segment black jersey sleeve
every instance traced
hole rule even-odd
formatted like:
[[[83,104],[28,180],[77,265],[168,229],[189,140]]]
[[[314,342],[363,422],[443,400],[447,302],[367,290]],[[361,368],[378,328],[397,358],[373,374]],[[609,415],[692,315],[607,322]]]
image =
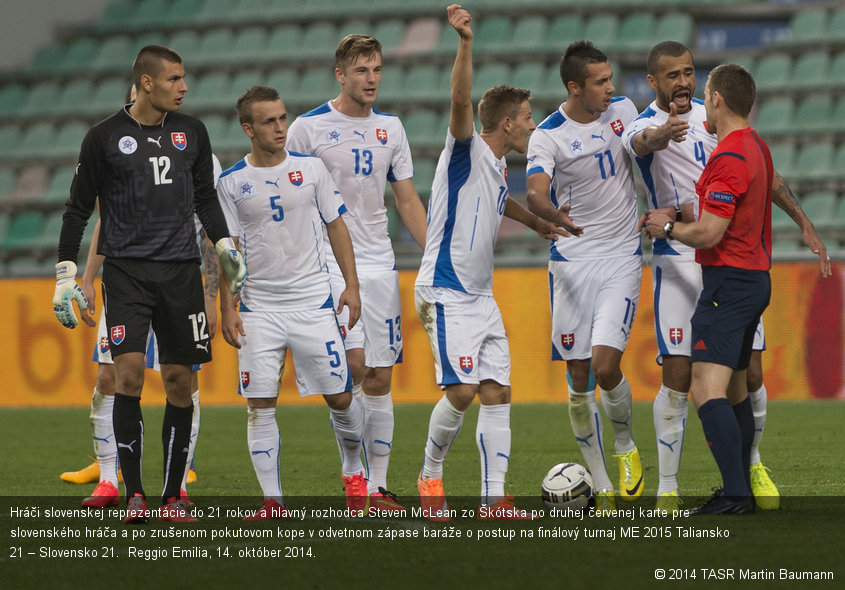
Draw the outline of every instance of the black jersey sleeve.
[[[66,208],[63,218],[63,223],[58,246],[58,261],[68,260],[77,262],[78,254],[83,235],[89,219],[95,207],[97,197],[100,191],[101,182],[105,175],[105,158],[100,139],[94,129],[90,129],[84,138],[80,152],[77,168],[70,189],[70,195],[66,203]]]
[[[195,190],[194,199],[195,211],[202,224],[206,234],[213,243],[230,235],[227,224],[214,187],[214,175],[211,144],[205,126],[200,121],[197,132],[200,139],[200,150],[197,161],[193,168],[193,179]]]

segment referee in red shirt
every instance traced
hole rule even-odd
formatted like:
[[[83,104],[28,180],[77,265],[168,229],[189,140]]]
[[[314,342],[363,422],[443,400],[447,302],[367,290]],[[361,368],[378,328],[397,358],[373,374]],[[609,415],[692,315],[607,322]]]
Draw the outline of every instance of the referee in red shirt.
[[[719,142],[696,185],[699,202],[698,220],[692,223],[675,222],[664,214],[653,213],[646,217],[647,230],[653,237],[675,239],[697,249],[696,259],[702,266],[703,287],[692,321],[692,373],[691,396],[701,420],[705,436],[722,475],[723,487],[704,505],[694,510],[694,514],[743,514],[755,512],[749,483],[750,451],[754,433],[754,420],[746,385],[746,375],[756,325],[770,300],[771,234],[771,217],[773,165],[768,147],[748,123],[748,116],[756,97],[756,86],[750,73],[739,64],[725,64],[713,69],[704,88],[708,131],[717,135]]]

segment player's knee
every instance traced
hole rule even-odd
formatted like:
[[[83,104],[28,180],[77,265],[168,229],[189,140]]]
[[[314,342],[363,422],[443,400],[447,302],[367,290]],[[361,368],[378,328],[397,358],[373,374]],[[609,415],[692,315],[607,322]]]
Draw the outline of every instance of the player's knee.
[[[593,364],[593,371],[596,382],[602,389],[607,390],[613,389],[618,386],[622,379],[621,369],[617,366],[610,364]]]
[[[96,385],[97,391],[105,395],[113,395],[115,391],[115,379],[114,366],[106,364],[99,364]]]
[[[331,395],[323,395],[324,400],[330,409],[335,410],[344,410],[350,407],[352,400],[352,396],[351,392],[343,392],[343,393]]]
[[[365,394],[378,396],[385,395],[391,391],[392,373],[392,367],[378,367],[367,369],[365,378],[363,384],[363,390]]]

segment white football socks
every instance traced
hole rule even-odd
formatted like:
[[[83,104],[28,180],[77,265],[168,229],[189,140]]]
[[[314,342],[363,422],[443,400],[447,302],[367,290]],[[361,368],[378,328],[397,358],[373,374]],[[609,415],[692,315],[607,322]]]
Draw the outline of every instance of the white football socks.
[[[657,495],[679,489],[677,475],[679,471],[686,423],[688,415],[688,393],[679,392],[662,385],[653,403],[653,421],[657,441],[659,476]]]
[[[620,455],[631,451],[636,447],[632,438],[632,397],[629,385],[623,374],[622,379],[618,385],[609,391],[600,388],[602,408],[613,426],[615,433],[615,452]]]
[[[264,497],[276,500],[279,504],[283,504],[283,498],[280,480],[279,456],[281,443],[280,435],[275,416],[276,408],[248,408],[247,440],[253,466]]]
[[[200,417],[199,388],[191,394],[193,405],[193,410],[189,445],[186,466],[181,485],[181,489],[186,490],[188,474],[192,465],[196,447],[197,440],[200,428]]]
[[[89,417],[92,430],[92,435],[95,454],[99,462],[100,474],[100,481],[108,481],[118,488],[117,463],[117,447],[114,434],[113,417],[114,396],[104,395],[95,388],[93,392]]]
[[[569,398],[569,414],[573,433],[593,479],[594,489],[598,491],[605,490],[611,491],[614,489],[606,471],[604,457],[602,434],[602,422],[595,396],[595,392],[576,392],[570,387],[568,392]]]
[[[767,412],[767,391],[764,383],[758,390],[748,393],[751,400],[752,408],[754,416],[755,431],[751,449],[751,455],[750,464],[753,465],[761,461],[759,447],[763,434],[766,422]]]
[[[343,410],[330,409],[331,421],[341,453],[342,474],[347,477],[362,473],[364,469],[361,458],[363,431],[363,410],[359,399],[353,395],[351,405]]]
[[[446,454],[461,428],[464,416],[464,412],[457,410],[444,395],[434,408],[431,414],[422,473],[423,479],[443,479],[443,464]]]
[[[362,396],[364,420],[363,445],[367,469],[368,490],[370,494],[377,493],[380,487],[387,489],[387,475],[393,439],[394,425],[394,417],[392,397],[390,392],[382,396],[369,395],[364,392]]]
[[[511,446],[510,412],[511,403],[495,405],[481,405],[479,412],[476,433],[476,440],[480,455],[481,463],[481,496],[482,504],[486,506],[492,506],[500,499],[505,497],[505,479],[508,469]]]

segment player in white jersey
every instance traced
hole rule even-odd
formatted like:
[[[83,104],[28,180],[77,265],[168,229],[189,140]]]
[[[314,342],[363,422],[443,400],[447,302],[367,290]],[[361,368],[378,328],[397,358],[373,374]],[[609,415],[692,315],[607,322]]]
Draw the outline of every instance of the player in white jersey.
[[[423,465],[417,482],[423,509],[431,520],[448,520],[450,516],[443,486],[443,461],[462,424],[464,414],[477,394],[481,403],[475,436],[481,457],[481,518],[526,518],[525,512],[515,508],[504,488],[510,453],[510,358],[507,337],[498,307],[492,295],[493,250],[503,214],[517,220],[551,240],[562,230],[533,215],[508,196],[505,155],[513,150],[525,154],[529,134],[535,129],[529,102],[530,91],[501,85],[487,91],[479,102],[480,134],[475,130],[471,93],[472,79],[472,34],[470,13],[455,4],[447,8],[449,23],[461,36],[451,79],[451,115],[446,144],[438,162],[431,193],[425,251],[415,286],[416,307],[432,346],[438,383],[446,391],[431,415]]]
[[[347,210],[327,169],[318,158],[289,152],[285,148],[288,126],[285,106],[275,89],[256,85],[237,101],[238,118],[253,147],[248,156],[222,174],[217,191],[233,238],[250,262],[250,272],[240,296],[240,313],[235,311],[233,297],[221,290],[222,333],[227,342],[238,349],[240,381],[239,393],[247,399],[248,418],[247,437],[252,463],[264,496],[262,507],[252,519],[282,518],[286,513],[280,480],[279,457],[281,439],[275,416],[276,406],[287,348],[292,352],[300,396],[321,393],[330,409],[333,426],[342,455],[342,476],[349,508],[366,512],[369,500],[361,460],[361,440],[363,433],[363,413],[359,400],[351,395],[352,380],[346,360],[326,267],[326,245],[330,244],[347,286],[336,302],[338,309],[348,307],[350,326],[356,323],[361,309],[352,243],[341,215]],[[327,228],[328,242],[323,240],[323,225]]]
[[[344,314],[339,318],[354,383],[353,394],[361,393],[365,416],[364,449],[369,492],[374,506],[386,511],[403,509],[387,489],[387,473],[393,440],[394,420],[391,387],[393,365],[402,361],[401,307],[395,259],[388,231],[388,221],[384,198],[386,183],[390,181],[398,212],[415,241],[422,247],[425,242],[426,214],[413,183],[413,167],[409,145],[401,122],[397,117],[374,110],[382,75],[381,43],[371,36],[354,34],[342,39],[335,52],[336,64],[335,75],[341,87],[338,97],[297,118],[290,128],[288,145],[291,150],[318,156],[330,171],[342,195],[348,210],[345,218],[354,247],[362,301],[362,317],[357,327],[350,326]],[[334,295],[343,291],[343,281],[330,250],[329,265]]]
[[[703,102],[693,98],[696,87],[694,61],[688,48],[680,43],[666,40],[651,49],[648,60],[648,83],[657,96],[626,131],[626,146],[642,173],[652,209],[666,212],[677,221],[694,221],[697,213],[695,185],[718,139],[706,131],[706,116]],[[652,265],[656,337],[658,345],[658,361],[662,366],[662,384],[654,403],[653,410],[658,452],[659,475],[657,508],[676,510],[680,502],[677,475],[679,470],[688,405],[687,399],[690,386],[690,321],[702,287],[700,266],[694,260],[695,250],[677,241],[660,238],[653,241],[653,261]],[[779,505],[778,492],[760,459],[759,446],[766,420],[766,391],[762,381],[762,352],[766,346],[761,319],[754,340],[751,364],[748,371],[748,387],[755,424],[750,477],[757,504],[761,509],[776,509]],[[787,211],[804,231],[805,243],[821,256],[823,275],[830,270],[826,252],[811,223],[806,217],[783,179],[774,172],[773,201]]]
[[[580,41],[570,45],[561,61],[561,78],[569,94],[566,102],[537,128],[529,143],[527,181],[529,208],[538,215],[567,228],[573,237],[552,243],[549,266],[552,313],[552,359],[567,361],[570,422],[598,492],[598,509],[615,509],[615,493],[605,467],[600,416],[595,398],[593,376],[601,389],[601,403],[616,432],[615,448],[619,469],[619,494],[625,501],[632,501],[644,491],[640,456],[631,435],[631,390],[619,366],[635,316],[641,280],[641,250],[637,224],[636,200],[630,159],[621,141],[624,131],[638,113],[629,98],[613,98],[612,71],[605,54],[588,42]]]

